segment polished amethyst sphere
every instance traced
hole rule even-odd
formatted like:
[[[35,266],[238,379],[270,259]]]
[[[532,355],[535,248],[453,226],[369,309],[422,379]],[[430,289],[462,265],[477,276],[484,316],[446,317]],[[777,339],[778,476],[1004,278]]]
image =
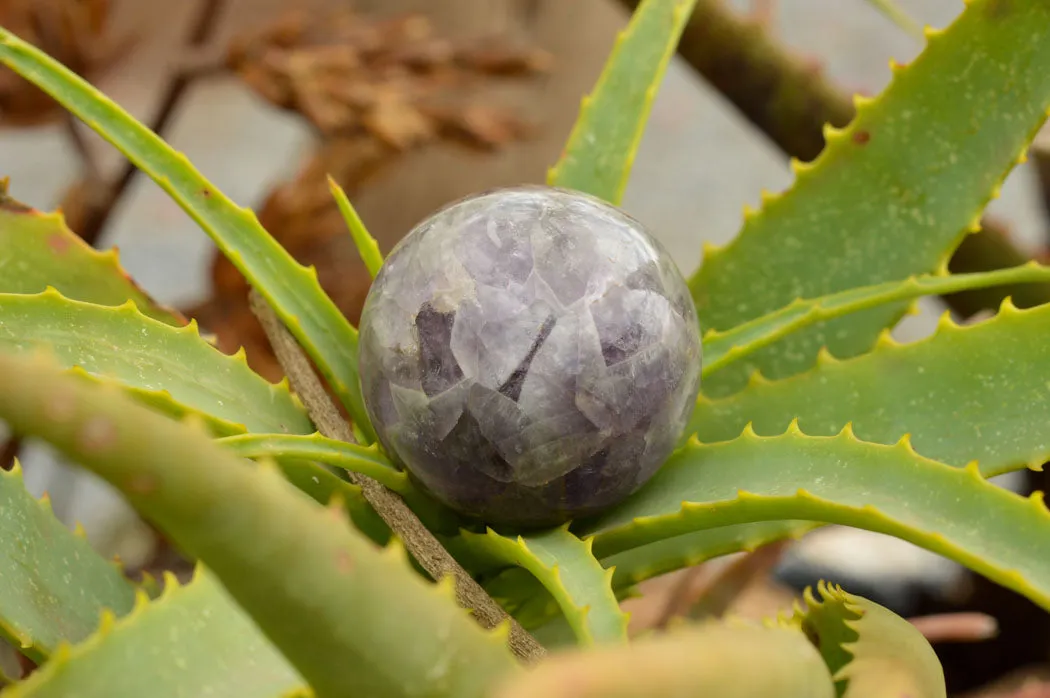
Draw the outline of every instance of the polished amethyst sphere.
[[[701,349],[696,312],[684,279],[664,249],[633,218],[594,197],[558,189],[528,186],[491,191],[458,201],[421,222],[393,249],[371,287],[361,318],[359,367],[365,404],[383,447],[433,496],[462,513],[488,523],[522,528],[551,525],[597,512],[624,499],[651,477],[674,448],[694,405],[700,382]]]

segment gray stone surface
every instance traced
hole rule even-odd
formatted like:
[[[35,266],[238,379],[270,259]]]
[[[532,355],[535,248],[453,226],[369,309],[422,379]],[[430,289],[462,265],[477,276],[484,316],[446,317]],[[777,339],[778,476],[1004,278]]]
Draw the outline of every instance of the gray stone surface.
[[[598,199],[555,189],[531,186],[497,190],[459,201],[419,224],[389,255],[369,294],[360,326],[360,372],[367,408],[384,446],[434,495],[457,510],[488,523],[518,526],[550,525],[596,512],[618,502],[641,486],[671,453],[695,402],[700,380],[700,342],[695,310],[684,279],[662,246],[633,219]]]

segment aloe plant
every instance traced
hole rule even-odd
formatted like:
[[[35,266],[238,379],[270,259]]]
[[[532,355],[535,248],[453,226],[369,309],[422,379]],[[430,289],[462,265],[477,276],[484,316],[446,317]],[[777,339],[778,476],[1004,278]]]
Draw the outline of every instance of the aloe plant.
[[[1050,356],[1044,348],[1050,307],[1019,310],[1007,301],[994,319],[966,328],[945,319],[931,338],[898,346],[887,333],[919,296],[1049,280],[1050,270],[1034,263],[990,273],[949,275],[945,264],[1045,119],[1050,102],[1050,6],[1041,0],[970,0],[951,27],[926,31],[927,48],[910,66],[899,66],[883,95],[859,102],[856,120],[842,131],[827,129],[827,147],[815,163],[797,164],[795,185],[747,215],[741,235],[724,249],[708,248],[689,285],[702,333],[702,391],[673,453],[652,477],[620,502],[552,528],[515,531],[437,502],[394,452],[378,443],[361,388],[357,333],[305,269],[182,156],[78,76],[5,30],[0,30],[0,61],[35,84],[121,150],[189,213],[252,284],[291,382],[272,384],[250,371],[242,355],[223,355],[180,315],[158,305],[122,271],[114,254],[91,251],[53,214],[40,213],[0,193],[0,416],[17,434],[41,439],[111,484],[198,564],[194,578],[183,586],[169,576],[157,598],[97,555],[24,490],[19,471],[0,475],[0,634],[40,667],[0,696],[242,695],[247,696],[673,696],[944,696],[944,671],[919,629],[883,607],[823,584],[791,613],[758,625],[738,619],[681,624],[655,636],[630,638],[622,602],[643,579],[835,523],[888,533],[950,558],[1050,608],[1050,515],[1039,492],[1027,498],[991,485],[986,477],[1041,464],[1050,456],[1047,414]],[[546,184],[618,204],[659,83],[694,4],[688,0],[643,0],[623,32]],[[372,276],[383,273],[384,259],[344,192],[331,188]],[[353,422],[350,427],[295,362],[300,351],[311,359]]]

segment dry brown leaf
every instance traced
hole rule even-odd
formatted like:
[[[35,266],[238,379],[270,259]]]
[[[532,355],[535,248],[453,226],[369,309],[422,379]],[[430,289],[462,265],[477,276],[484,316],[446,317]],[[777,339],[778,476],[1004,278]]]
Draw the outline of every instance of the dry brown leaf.
[[[323,136],[347,136],[365,132],[397,149],[412,149],[444,138],[473,146],[490,147],[525,137],[529,130],[516,114],[473,103],[469,98],[492,79],[533,76],[551,69],[551,59],[548,53],[493,36],[460,45],[436,35],[429,20],[421,14],[409,14],[375,22],[345,9],[311,18],[300,12],[289,13],[271,25],[236,39],[228,50],[227,63],[261,97],[277,107],[300,112]]]

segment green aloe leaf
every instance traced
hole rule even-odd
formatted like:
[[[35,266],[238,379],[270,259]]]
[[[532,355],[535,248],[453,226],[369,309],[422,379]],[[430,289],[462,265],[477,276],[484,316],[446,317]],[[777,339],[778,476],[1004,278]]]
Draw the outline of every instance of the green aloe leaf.
[[[619,205],[655,96],[696,0],[644,0],[633,14],[628,26],[619,36],[593,92],[582,100],[579,116],[558,162],[548,173],[548,184],[585,192]]]
[[[666,539],[660,540],[611,555],[600,560],[604,566],[614,569],[613,586],[616,591],[628,588],[645,580],[686,567],[694,566],[718,557],[744,551],[749,552],[769,543],[786,538],[798,539],[821,524],[810,521],[776,520],[726,526],[696,531]]]
[[[599,643],[623,643],[627,641],[627,615],[621,610],[611,585],[612,571],[604,568],[591,554],[591,543],[582,541],[564,527],[514,538],[501,536],[489,528],[483,535],[464,531],[462,536],[474,549],[490,556],[499,562],[517,565],[529,571],[555,599],[581,645],[590,646]]]
[[[841,698],[888,698],[900,696],[915,698],[945,698],[946,690],[943,670],[935,651],[914,625],[885,608],[864,598],[849,594],[840,588],[821,583],[818,587],[819,600],[808,588],[805,593],[806,609],[796,609],[796,619],[809,635],[816,638],[821,652],[831,671]]]
[[[364,475],[376,480],[388,488],[402,494],[412,489],[406,473],[394,467],[375,445],[367,447],[327,438],[317,433],[305,435],[250,434],[225,437],[215,442],[228,448],[238,455],[251,459],[264,458],[280,459],[289,457],[316,461]]]
[[[703,327],[722,331],[783,307],[798,298],[810,298],[941,269],[966,233],[976,227],[981,211],[1045,119],[1050,95],[1050,5],[1042,0],[973,0],[948,30],[928,33],[928,45],[909,67],[896,67],[891,85],[875,100],[858,99],[857,118],[844,130],[827,129],[827,147],[812,165],[796,165],[796,182],[783,196],[766,197],[761,213],[747,213],[741,234],[724,249],[705,248],[704,263],[689,281]],[[858,313],[793,334],[750,356],[748,360],[705,381],[704,390],[712,395],[725,395],[743,387],[750,371],[759,367],[768,378],[784,377],[811,368],[821,346],[843,358],[869,351],[880,330],[893,324],[908,305],[902,302]]]
[[[685,567],[697,565],[716,557],[744,551],[752,551],[768,543],[786,538],[799,538],[809,531],[824,524],[805,521],[762,521],[697,531],[658,541],[617,553],[600,560],[602,566],[612,572],[611,584],[616,598],[621,601],[634,593],[635,584]],[[486,590],[512,613],[526,629],[533,630],[564,617],[557,602],[532,574],[519,567],[511,567],[498,572],[484,583]]]
[[[849,421],[860,439],[890,445],[908,433],[918,453],[958,467],[977,459],[982,473],[988,476],[1027,466],[1038,467],[1050,457],[1050,435],[1044,427],[1050,419],[1050,347],[1045,340],[1050,323],[1050,304],[1020,311],[1007,301],[994,318],[972,325],[956,326],[945,313],[935,335],[907,345],[895,344],[886,334],[871,353],[840,362],[824,353],[815,370],[778,381],[756,380],[745,390],[727,398],[712,400],[701,395],[686,434],[697,433],[701,441],[710,442],[734,439],[749,422],[759,435],[780,434],[795,417],[806,434],[829,436],[839,432]]]
[[[573,646],[581,644],[577,633],[566,618],[558,601],[544,585],[529,571],[523,567],[508,567],[484,582],[484,589],[528,630],[538,630],[549,625],[554,621],[564,626],[567,638],[566,645]],[[638,589],[633,586],[625,586],[618,589],[613,589],[614,598],[620,602],[638,595]]]
[[[132,613],[117,621],[110,615],[97,633],[81,644],[63,648],[45,665],[19,685],[0,693],[0,698],[116,698],[142,696],[158,698],[213,695],[246,698],[275,698],[304,685],[303,680],[211,575],[198,569],[192,581],[184,587],[170,576],[160,598],[151,602],[142,592]]]
[[[328,181],[329,187],[339,210],[346,223],[359,253],[373,280],[383,264],[383,258],[376,241],[368,231],[343,189],[330,175]]]
[[[948,557],[1050,609],[1050,516],[1040,494],[1027,499],[987,482],[975,467],[956,468],[919,456],[905,439],[893,446],[861,442],[847,429],[832,437],[805,436],[794,423],[784,435],[761,438],[749,430],[736,440],[705,446],[694,440],[675,453],[644,489],[607,514],[580,526],[579,535],[594,538],[594,552],[601,558],[645,544],[702,529],[753,522],[791,519],[835,523],[889,534]]]
[[[94,632],[99,625],[103,610],[108,609],[119,615],[129,612],[134,605],[135,591],[116,566],[100,557],[82,536],[70,531],[54,516],[46,499],[38,502],[25,489],[21,471],[17,466],[10,472],[0,471],[0,637],[5,637],[31,659],[39,663],[47,659],[62,642],[79,642]]]
[[[253,466],[214,443],[205,434],[142,407],[115,388],[87,384],[65,375],[49,360],[0,354],[0,417],[20,433],[46,440],[65,456],[91,470],[122,492],[132,505],[161,528],[181,548],[208,567],[236,601],[313,688],[319,698],[353,695],[483,697],[492,681],[518,667],[506,646],[507,626],[499,633],[485,632],[455,604],[451,583],[433,585],[414,572],[399,544],[382,551],[348,524],[339,507],[321,508],[269,467]],[[421,634],[418,628],[436,628],[438,632]]]
[[[365,499],[360,487],[345,480],[314,462],[289,458],[276,460],[277,465],[283,476],[291,483],[319,504],[325,505],[333,501],[341,501],[345,510],[351,521],[358,530],[379,545],[388,545],[392,534],[388,526]]]
[[[751,698],[757,695],[784,698],[833,698],[835,693],[830,674],[820,655],[803,633],[793,628],[776,626],[768,627],[746,624],[707,623],[700,626],[649,638],[621,647],[607,647],[567,653],[547,660],[526,675],[509,680],[493,694],[493,698],[669,698],[681,696],[717,696],[721,698]]]
[[[464,523],[461,518],[413,485],[405,472],[396,468],[382,453],[376,444],[366,447],[324,437],[318,433],[307,435],[247,434],[226,437],[216,441],[244,458],[275,458],[283,470],[287,470],[286,461],[299,459],[311,461],[369,476],[400,495],[430,529],[455,534]]]
[[[22,204],[7,196],[5,179],[0,182],[0,293],[32,294],[41,292],[51,285],[68,298],[101,305],[116,306],[131,300],[142,313],[156,320],[175,326],[187,325],[187,320],[178,312],[159,305],[143,292],[120,266],[117,250],[101,252],[92,248],[68,228],[61,213],[43,213]]]
[[[242,352],[234,356],[225,355],[200,337],[195,322],[179,329],[142,315],[131,302],[116,308],[71,300],[50,289],[35,295],[0,294],[0,349],[9,352],[31,352],[44,349],[52,353],[65,368],[78,367],[90,375],[123,384],[157,408],[168,395],[180,407],[207,415],[211,426],[220,433],[248,431],[311,433],[314,429],[300,402],[290,394],[286,381],[273,385],[249,369]],[[166,394],[151,402],[158,392]]]
[[[1043,282],[1050,280],[1050,268],[1033,261],[1020,266],[988,272],[940,276],[936,275],[914,276],[904,280],[851,289],[843,292],[808,300],[799,299],[785,307],[725,331],[709,330],[703,337],[704,361],[703,374],[707,376],[790,334],[820,322],[899,301],[1002,285]]]
[[[321,370],[367,440],[374,441],[374,433],[366,414],[358,383],[357,360],[357,333],[320,286],[315,269],[303,267],[268,234],[249,209],[241,208],[210,183],[183,156],[87,82],[39,50],[0,27],[0,61],[51,96],[116,147],[172,197],[215,242],[221,251],[264,297]]]

